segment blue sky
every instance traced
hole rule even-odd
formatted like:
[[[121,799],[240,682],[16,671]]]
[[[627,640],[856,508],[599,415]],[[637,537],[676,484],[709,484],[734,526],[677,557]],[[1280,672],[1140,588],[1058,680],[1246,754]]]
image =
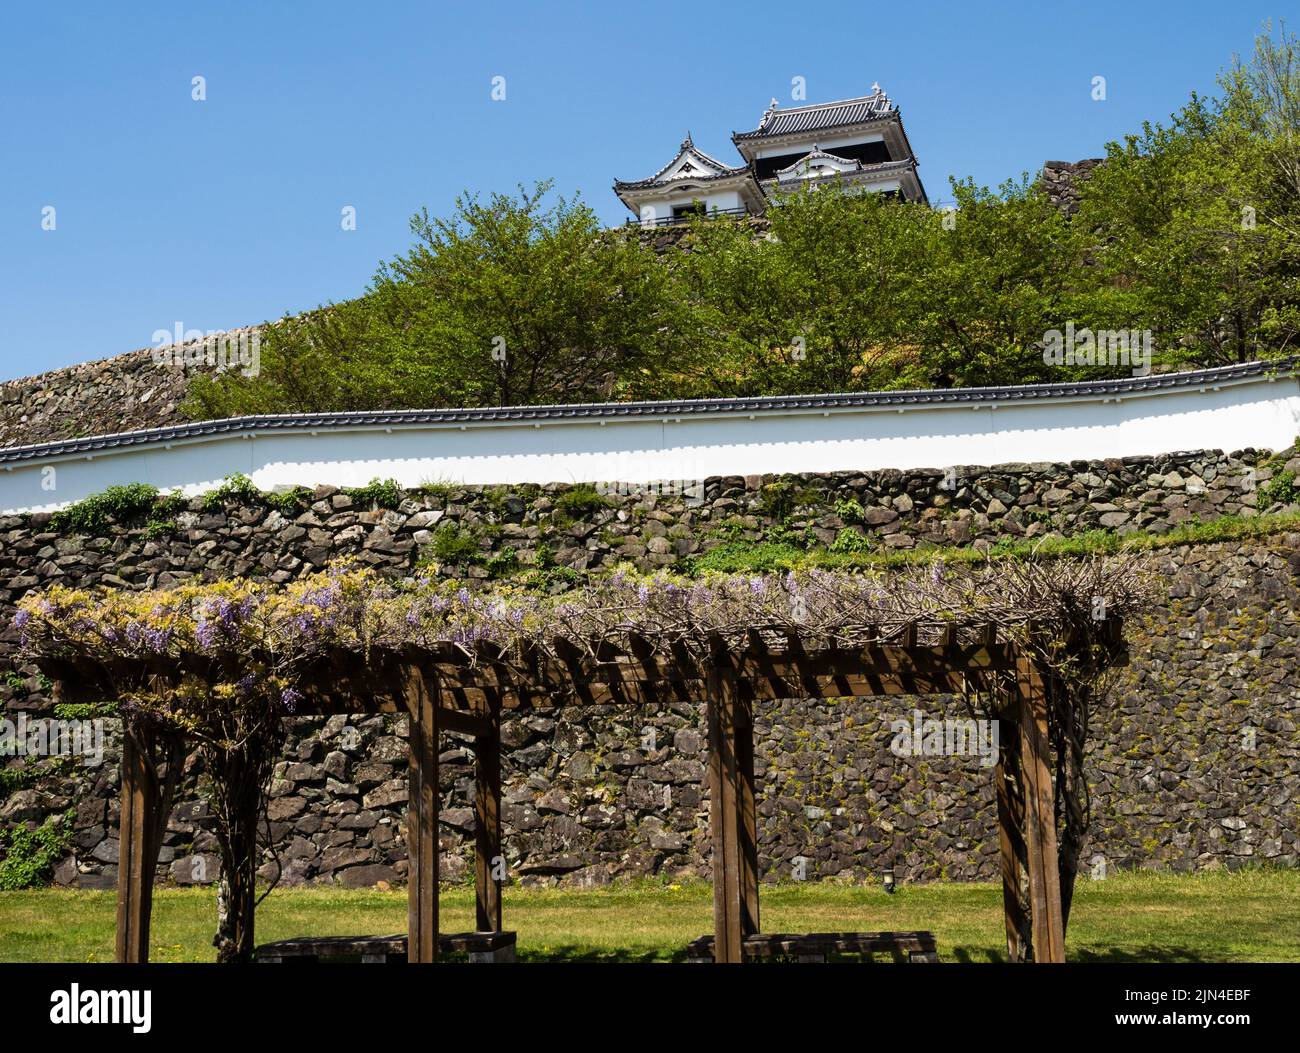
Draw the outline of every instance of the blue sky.
[[[946,199],[951,174],[993,184],[1053,160],[1101,155],[1106,142],[1176,109],[1191,91],[1212,92],[1216,73],[1237,53],[1247,54],[1264,18],[1295,16],[1294,5],[1218,2],[1053,4],[904,3],[588,3],[237,3],[218,4],[9,3],[0,28],[0,380],[146,347],[157,329],[225,329],[357,294],[383,259],[409,245],[408,218],[420,205],[444,214],[462,189],[487,193],[551,177],[562,192],[580,192],[609,224],[627,216],[609,187],[614,178],[642,178],[667,162],[688,128],[701,148],[734,163],[730,132],[752,128],[773,95],[790,106],[792,77],[803,76],[812,102],[863,94],[877,80],[899,104],[932,201]],[[357,230],[341,230],[341,209],[356,208]],[[1106,76],[1106,100],[1091,99],[1091,80]],[[191,99],[193,77],[206,78],[206,101]],[[41,230],[44,207],[55,207],[55,230]],[[505,101],[490,98],[496,76],[505,77]]]

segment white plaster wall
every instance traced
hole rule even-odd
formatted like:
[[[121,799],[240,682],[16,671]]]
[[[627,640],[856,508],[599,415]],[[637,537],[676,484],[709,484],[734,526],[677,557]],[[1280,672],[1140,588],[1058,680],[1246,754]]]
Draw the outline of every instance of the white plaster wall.
[[[1021,461],[1061,461],[1156,454],[1195,449],[1284,448],[1300,433],[1300,390],[1295,379],[1258,379],[1209,388],[1098,399],[913,408],[851,409],[704,415],[676,418],[433,425],[252,432],[149,445],[85,455],[0,464],[0,509],[4,514],[55,509],[113,485],[140,482],[193,494],[216,487],[225,476],[242,471],[264,489],[297,485],[363,485],[374,477],[393,478],[406,487],[439,480],[471,483],[636,482],[746,474],[989,465]]]
[[[862,189],[866,191],[879,193],[900,190],[902,185],[901,181],[897,179],[889,179],[880,181],[861,184]]]
[[[882,141],[885,137],[879,133],[864,135],[842,137],[818,138],[816,133],[806,133],[807,144],[803,146],[789,143],[779,146],[771,146],[760,148],[755,155],[758,159],[773,156],[779,156],[796,152],[800,150],[811,150],[814,143],[823,150],[834,153],[834,147]]]

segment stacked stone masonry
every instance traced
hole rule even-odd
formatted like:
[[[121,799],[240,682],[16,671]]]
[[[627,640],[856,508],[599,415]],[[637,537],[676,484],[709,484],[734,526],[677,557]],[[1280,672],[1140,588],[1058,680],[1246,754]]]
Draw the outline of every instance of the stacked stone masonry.
[[[48,515],[0,519],[0,687],[7,715],[49,711],[41,680],[14,659],[13,603],[25,592],[54,583],[146,588],[241,574],[285,582],[348,554],[395,576],[410,574],[445,528],[475,540],[479,556],[436,572],[487,581],[513,564],[600,572],[624,561],[643,569],[675,566],[730,540],[830,546],[847,530],[879,550],[975,545],[1093,529],[1161,533],[1197,517],[1252,513],[1269,472],[1264,452],[1245,451],[933,471],[709,479],[701,503],[678,496],[628,494],[570,518],[560,511],[566,486],[450,489],[406,493],[397,509],[362,508],[348,493],[321,487],[289,513],[262,502],[237,502],[213,511],[194,498],[167,534],[131,522],[100,538],[53,532]],[[1095,713],[1091,753],[1093,836],[1087,856],[1099,865],[1183,870],[1260,863],[1295,865],[1300,817],[1298,534],[1277,534],[1248,542],[1162,547],[1156,557],[1167,587],[1161,607],[1129,629],[1133,663],[1115,673],[1111,699]],[[891,723],[919,708],[936,715],[965,715],[957,699],[766,703],[757,710],[761,864],[764,876],[867,880],[890,868],[902,879],[993,879],[997,869],[992,773],[975,758],[899,758],[890,751]],[[701,711],[687,704],[643,709],[596,707],[511,717],[504,723],[504,823],[511,874],[519,881],[599,884],[623,876],[706,874],[709,852]],[[358,886],[405,879],[406,732],[401,717],[357,716],[297,720],[271,790],[268,819],[284,882],[323,881]],[[49,775],[0,801],[0,824],[32,826],[61,811],[74,813],[73,850],[56,870],[58,883],[103,887],[115,882],[119,731],[110,723],[109,750],[102,766],[44,760]],[[213,880],[217,851],[193,756],[163,849],[160,878],[182,883]],[[452,880],[471,877],[473,813],[471,743],[448,734],[441,759],[443,875]]]

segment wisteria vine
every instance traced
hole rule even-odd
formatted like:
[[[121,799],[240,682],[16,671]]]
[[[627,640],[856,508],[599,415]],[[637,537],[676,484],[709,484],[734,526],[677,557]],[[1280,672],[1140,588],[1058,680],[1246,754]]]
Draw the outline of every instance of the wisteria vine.
[[[806,647],[845,647],[892,640],[914,625],[922,642],[946,625],[972,631],[993,624],[1009,639],[1036,623],[1051,637],[1068,629],[1084,633],[1099,620],[1125,616],[1149,604],[1154,584],[1138,557],[1098,558],[1076,561],[1023,561],[848,574],[809,569],[774,575],[719,575],[699,578],[619,572],[554,597],[517,589],[477,590],[438,579],[393,580],[357,563],[343,562],[284,586],[249,579],[189,584],[161,592],[53,587],[22,599],[16,618],[26,650],[34,656],[76,655],[103,661],[141,661],[198,656],[221,660],[216,667],[232,673],[216,694],[231,699],[269,691],[287,713],[304,697],[296,675],[308,660],[328,651],[353,651],[364,658],[371,650],[459,646],[472,658],[479,643],[492,643],[508,652],[525,644],[546,653],[561,642],[593,655],[604,645],[623,646],[634,636],[661,650],[683,644],[703,655],[718,641],[737,648],[753,630],[798,636]]]

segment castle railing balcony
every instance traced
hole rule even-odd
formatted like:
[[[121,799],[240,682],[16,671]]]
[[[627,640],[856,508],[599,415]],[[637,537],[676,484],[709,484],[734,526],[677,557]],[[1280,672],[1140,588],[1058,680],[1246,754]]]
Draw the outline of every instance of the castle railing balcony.
[[[736,208],[699,210],[681,214],[651,219],[631,218],[626,221],[626,226],[659,227],[681,225],[687,224],[697,218],[705,218],[709,219],[726,216],[737,217],[743,217],[756,214],[744,206]]]

